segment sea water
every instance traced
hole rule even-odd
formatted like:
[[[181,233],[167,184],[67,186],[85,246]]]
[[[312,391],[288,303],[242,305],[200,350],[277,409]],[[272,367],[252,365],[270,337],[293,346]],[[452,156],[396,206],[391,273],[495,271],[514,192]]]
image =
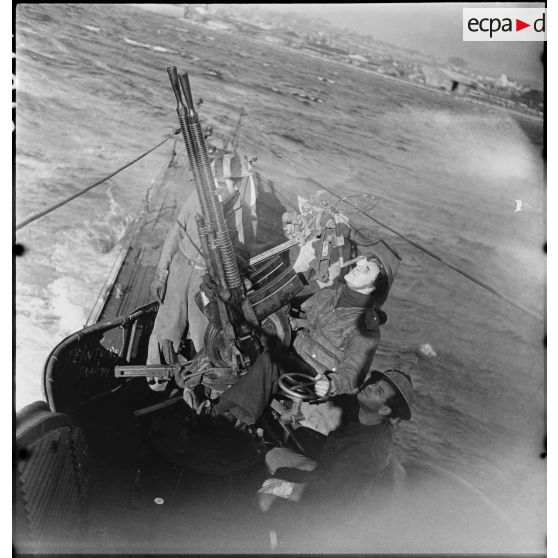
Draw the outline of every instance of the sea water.
[[[499,292],[516,306],[478,286],[385,228],[356,212],[351,216],[362,248],[378,234],[395,246],[404,259],[385,309],[388,315],[375,367],[400,366],[412,374],[416,394],[413,421],[398,428],[397,445],[400,457],[424,459],[444,467],[475,484],[523,523],[527,550],[544,548],[545,411],[544,324],[545,263],[544,248],[545,194],[541,121],[443,93],[412,87],[350,67],[268,45],[245,36],[219,32],[183,20],[168,18],[126,5],[19,4],[16,10],[16,223],[92,183],[159,142],[165,134],[177,127],[174,101],[165,67],[174,65],[189,72],[195,98],[202,96],[201,119],[223,134],[232,134],[242,106],[247,110],[241,129],[240,150],[258,157],[257,168],[275,187],[277,195],[289,209],[296,205],[296,194],[312,195],[324,188],[329,196],[371,194],[379,201],[371,216]],[[83,327],[117,253],[122,236],[137,210],[146,191],[161,173],[171,145],[166,145],[108,182],[16,233],[26,252],[17,261],[16,294],[16,409],[41,397],[42,366],[50,350],[66,336]],[[433,349],[426,359],[424,346]]]

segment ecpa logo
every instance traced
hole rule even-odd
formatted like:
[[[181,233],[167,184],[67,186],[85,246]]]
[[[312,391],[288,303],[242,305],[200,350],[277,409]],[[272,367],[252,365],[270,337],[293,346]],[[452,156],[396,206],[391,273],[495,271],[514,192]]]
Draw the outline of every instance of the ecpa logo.
[[[542,8],[463,8],[463,41],[546,41],[546,10]]]

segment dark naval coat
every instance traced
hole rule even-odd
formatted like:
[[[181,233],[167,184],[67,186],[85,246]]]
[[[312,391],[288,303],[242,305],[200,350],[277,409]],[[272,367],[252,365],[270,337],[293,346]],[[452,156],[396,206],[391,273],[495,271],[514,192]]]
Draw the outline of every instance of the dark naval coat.
[[[337,306],[339,299],[348,287],[344,285],[338,288],[325,289],[315,294],[302,305],[302,310],[307,312],[305,327],[299,331],[293,345],[298,355],[320,373],[325,373],[331,381],[330,394],[350,393],[358,387],[371,367],[374,356],[380,341],[380,329],[381,317],[374,307],[349,307]]]

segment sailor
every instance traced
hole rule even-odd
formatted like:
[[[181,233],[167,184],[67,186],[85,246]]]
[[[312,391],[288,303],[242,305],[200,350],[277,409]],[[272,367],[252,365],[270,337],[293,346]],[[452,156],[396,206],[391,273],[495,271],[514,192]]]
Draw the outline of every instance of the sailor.
[[[202,277],[205,272],[205,264],[201,251],[195,215],[201,212],[197,192],[193,191],[187,198],[165,240],[151,287],[152,293],[160,305],[149,342],[147,364],[176,363],[180,344],[186,328],[196,351],[202,349],[207,320],[193,298],[199,290]],[[235,154],[227,154],[214,160],[211,166],[224,211],[226,223],[239,260],[248,260],[248,252],[253,236],[256,194],[250,162]],[[151,388],[157,390],[163,389],[167,382],[157,383],[148,378]]]
[[[381,310],[398,270],[400,258],[396,251],[383,240],[378,240],[370,249],[371,254],[358,259],[355,266],[344,278],[345,283],[338,288],[330,287],[319,291],[302,304],[301,309],[307,317],[293,319],[291,325],[297,332],[293,345],[296,355],[267,351],[261,354],[248,371],[220,396],[206,411],[211,415],[223,415],[248,425],[254,424],[270,401],[272,395],[278,391],[277,380],[281,374],[297,372],[306,373],[316,377],[315,388],[316,395],[321,397],[355,393],[369,371],[380,340],[380,327],[388,318]]]
[[[399,370],[391,369],[383,372],[373,371],[355,395],[347,397],[347,414],[341,426],[326,437],[313,435],[309,453],[316,456],[316,460],[286,448],[279,447],[271,449],[266,455],[265,461],[272,478],[265,480],[259,492],[259,504],[262,511],[267,511],[277,497],[298,502],[303,494],[305,499],[330,501],[334,498],[338,505],[343,501],[353,503],[362,494],[367,494],[370,485],[386,483],[396,477],[397,463],[391,455],[393,440],[393,423],[402,420],[410,420],[413,395],[413,388],[410,376]],[[303,432],[297,431],[298,440],[304,440]]]

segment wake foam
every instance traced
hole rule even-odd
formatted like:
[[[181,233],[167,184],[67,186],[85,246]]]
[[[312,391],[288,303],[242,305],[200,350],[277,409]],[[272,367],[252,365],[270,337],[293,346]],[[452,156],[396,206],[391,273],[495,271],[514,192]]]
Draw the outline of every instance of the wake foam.
[[[58,317],[58,331],[63,338],[82,328],[86,322],[87,314],[83,306],[83,301],[90,297],[90,291],[84,283],[77,279],[69,277],[61,277],[53,282],[49,287],[50,293],[50,304],[52,312]]]

